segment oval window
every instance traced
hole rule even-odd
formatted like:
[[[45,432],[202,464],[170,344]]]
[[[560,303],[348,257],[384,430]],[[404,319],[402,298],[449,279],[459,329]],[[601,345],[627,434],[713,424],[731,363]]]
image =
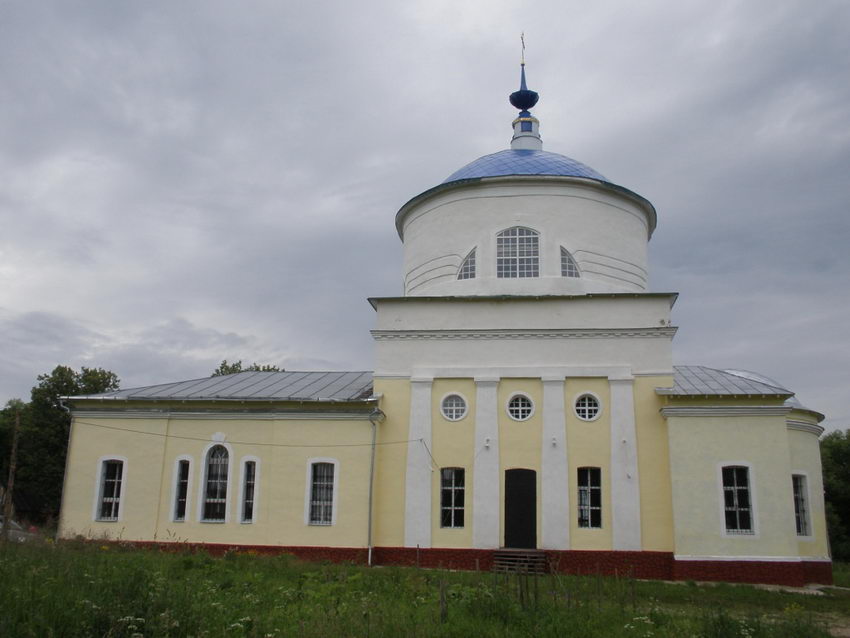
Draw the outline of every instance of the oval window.
[[[591,394],[581,394],[576,400],[575,405],[575,412],[578,417],[585,421],[593,421],[600,415],[601,409],[599,399]]]

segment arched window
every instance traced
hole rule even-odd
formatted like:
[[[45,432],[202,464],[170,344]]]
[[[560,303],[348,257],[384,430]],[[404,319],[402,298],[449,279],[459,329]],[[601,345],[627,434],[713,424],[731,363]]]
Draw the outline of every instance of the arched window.
[[[457,277],[458,280],[471,279],[476,277],[476,250],[474,247],[464,259],[459,269]]]
[[[228,475],[229,455],[227,449],[221,445],[215,445],[209,451],[207,455],[203,513],[203,521],[224,521],[226,517],[226,509],[228,482]]]
[[[502,231],[497,234],[497,278],[526,278],[539,276],[539,234],[535,231],[528,228],[516,226]]]
[[[563,247],[560,248],[561,264],[561,276],[566,277],[572,277],[577,278],[581,276],[577,264],[571,254]]]

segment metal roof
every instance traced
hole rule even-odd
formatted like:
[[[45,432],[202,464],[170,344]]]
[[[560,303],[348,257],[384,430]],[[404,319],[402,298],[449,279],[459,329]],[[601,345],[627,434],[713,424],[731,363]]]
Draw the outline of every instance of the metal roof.
[[[506,149],[495,153],[483,156],[468,164],[455,172],[442,182],[445,184],[459,180],[486,177],[517,175],[553,175],[589,178],[605,182],[609,181],[593,169],[571,158],[560,154],[539,150]]]
[[[752,378],[758,376],[750,373],[745,376],[737,371],[720,370],[703,366],[674,366],[674,386],[670,388],[661,388],[657,390],[658,394],[673,396],[764,396],[772,395],[778,398],[788,398],[793,396],[793,392],[778,385],[766,383],[763,377]]]
[[[189,400],[193,401],[212,400],[257,401],[282,400],[305,401],[364,401],[372,396],[372,371],[340,372],[298,372],[294,371],[276,372],[258,371],[239,373],[165,384],[119,390],[107,393],[66,397],[70,399],[126,400]]]

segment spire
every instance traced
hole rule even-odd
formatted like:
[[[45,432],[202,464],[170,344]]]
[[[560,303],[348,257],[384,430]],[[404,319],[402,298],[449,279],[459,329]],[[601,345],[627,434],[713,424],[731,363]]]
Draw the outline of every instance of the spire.
[[[538,103],[539,94],[527,88],[524,54],[525,46],[523,33],[521,37],[522,48],[520,89],[510,94],[509,100],[512,105],[521,111],[513,122],[514,134],[511,141],[511,148],[517,150],[542,150],[542,141],[539,134],[539,121],[528,111]]]

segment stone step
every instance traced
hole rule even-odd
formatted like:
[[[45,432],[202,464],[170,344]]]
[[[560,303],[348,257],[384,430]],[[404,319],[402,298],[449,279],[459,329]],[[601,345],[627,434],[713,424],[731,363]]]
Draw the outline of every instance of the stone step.
[[[545,553],[541,551],[531,550],[502,550],[494,553],[493,558],[493,571],[500,572],[516,573],[545,574],[549,572],[549,566]]]

